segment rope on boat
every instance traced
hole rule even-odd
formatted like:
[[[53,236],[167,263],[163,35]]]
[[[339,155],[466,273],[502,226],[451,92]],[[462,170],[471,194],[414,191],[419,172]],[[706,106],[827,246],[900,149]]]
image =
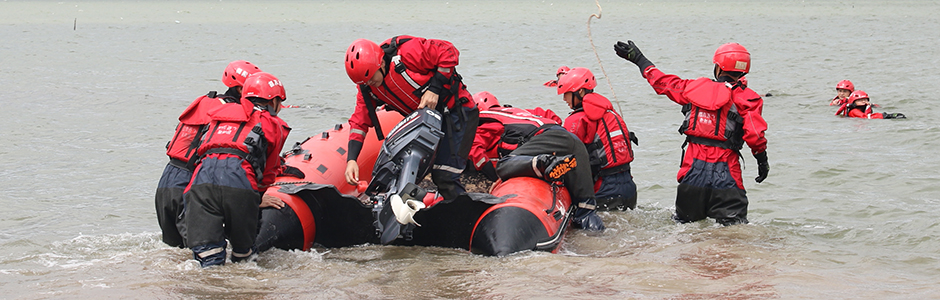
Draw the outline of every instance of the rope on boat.
[[[623,115],[622,110],[620,103],[612,86],[610,79],[605,70],[602,63],[593,41],[591,30],[591,22],[592,18],[601,19],[602,13],[602,9],[598,1],[599,0],[595,0],[595,3],[599,11],[595,14],[591,14],[587,22],[587,28],[589,40],[601,70],[611,90],[611,94],[614,101],[617,105],[618,110],[620,115]]]

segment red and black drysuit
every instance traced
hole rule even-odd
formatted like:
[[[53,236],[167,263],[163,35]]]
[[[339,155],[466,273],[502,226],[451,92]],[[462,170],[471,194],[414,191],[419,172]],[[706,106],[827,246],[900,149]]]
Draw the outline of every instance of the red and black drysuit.
[[[459,52],[450,42],[402,35],[384,41],[380,46],[385,52],[384,58],[388,71],[380,88],[366,85],[359,85],[355,110],[348,121],[351,127],[348,146],[348,160],[356,160],[362,148],[362,144],[370,128],[379,126],[375,112],[376,107],[383,105],[404,115],[408,115],[416,110],[425,91],[430,91],[440,95],[436,109],[441,112],[445,119],[442,128],[445,133],[438,147],[433,167],[431,171],[432,180],[437,186],[442,197],[449,200],[466,191],[458,179],[465,167],[468,153],[478,121],[478,111],[470,93],[466,89],[455,69],[459,62]],[[377,128],[377,134],[380,140],[384,138],[381,129]],[[439,69],[449,69],[451,72],[439,72]]]
[[[585,145],[590,156],[592,171],[595,179],[594,188],[599,210],[617,209],[622,210],[635,208],[637,200],[637,189],[630,170],[630,164],[634,159],[633,152],[630,142],[637,142],[636,137],[628,129],[621,116],[614,110],[611,102],[605,97],[596,93],[588,93],[583,96],[581,103],[565,120],[564,127],[575,135]]]
[[[498,178],[505,179],[521,176],[544,178],[546,170],[552,159],[572,155],[577,163],[566,173],[561,178],[572,200],[577,206],[572,220],[576,226],[596,230],[604,230],[602,222],[595,212],[596,201],[594,195],[590,166],[583,163],[589,161],[589,156],[585,147],[574,135],[563,128],[559,123],[560,119],[552,112],[549,118],[533,114],[533,112],[543,112],[538,109],[532,111],[510,107],[494,107],[480,113],[480,123],[474,143],[473,159],[475,164],[482,161],[486,164],[487,159],[480,156],[494,148],[500,158],[496,167]]]
[[[183,194],[192,177],[198,158],[196,154],[201,136],[205,131],[209,120],[208,111],[225,103],[237,101],[240,97],[239,93],[231,87],[225,94],[219,95],[213,91],[194,100],[182,113],[179,117],[179,123],[172,139],[166,145],[169,160],[158,183],[155,195],[155,205],[158,222],[162,231],[162,239],[167,245],[184,248],[185,244],[186,229],[183,219]]]
[[[543,126],[554,124],[561,124],[561,119],[553,111],[540,108],[526,109],[494,106],[487,110],[480,111],[480,123],[476,131],[476,135],[470,150],[468,159],[477,171],[481,171],[489,179],[494,181],[498,179],[495,169],[496,163],[500,158],[506,156],[529,138]]]
[[[642,73],[656,92],[683,106],[683,113],[687,116],[679,131],[687,136],[685,153],[677,177],[679,183],[676,204],[676,221],[691,222],[711,217],[723,225],[747,223],[746,217],[748,202],[742,178],[739,151],[746,142],[753,155],[765,155],[767,141],[764,135],[768,125],[761,115],[763,100],[755,91],[735,83],[730,77],[721,77],[719,81],[703,78],[692,80],[682,79],[675,75],[665,74],[654,66],[647,66]]]
[[[201,161],[195,170],[195,174],[185,194],[186,207],[185,220],[188,228],[187,245],[193,249],[194,256],[203,266],[224,264],[226,239],[232,243],[234,262],[252,255],[252,246],[258,233],[259,209],[262,195],[266,187],[274,182],[275,178],[282,170],[282,159],[279,154],[291,129],[279,117],[273,116],[264,106],[256,106],[246,99],[241,99],[239,103],[228,103],[209,111],[210,122],[198,151]]]

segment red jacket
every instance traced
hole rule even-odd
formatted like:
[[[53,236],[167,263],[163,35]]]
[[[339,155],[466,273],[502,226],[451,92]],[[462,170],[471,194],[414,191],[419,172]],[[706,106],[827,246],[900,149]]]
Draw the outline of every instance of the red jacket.
[[[748,88],[739,88],[737,87],[732,90],[732,100],[737,109],[737,113],[743,118],[743,140],[750,147],[752,154],[754,154],[766,151],[767,141],[765,137],[765,132],[767,129],[767,124],[761,115],[762,111],[763,101],[759,94]],[[681,105],[689,104],[690,100],[686,98],[683,94],[688,84],[694,80],[682,79],[675,75],[665,74],[654,66],[650,66],[643,73],[644,78],[646,78],[657,94],[665,95],[675,102]]]
[[[528,138],[532,136],[523,136],[547,124],[561,124],[561,119],[553,111],[540,108],[530,109],[524,109],[512,107],[493,107],[488,110],[480,112],[480,120],[468,159],[479,171],[486,162],[500,158],[499,149],[504,147],[503,152],[515,149],[520,141],[509,141],[508,139]],[[513,136],[507,138],[503,135]]]
[[[849,117],[855,118],[878,119],[882,119],[884,118],[882,113],[872,113],[870,107],[867,111],[860,107],[856,108],[850,109],[847,115]]]
[[[436,74],[442,75],[449,80],[454,73],[454,69],[459,63],[459,51],[449,42],[442,40],[430,39],[408,36],[397,36],[399,44],[397,53],[408,74],[412,74],[417,84],[423,85]],[[384,79],[383,87],[373,88],[378,90],[370,92],[370,97],[382,102],[401,114],[406,115],[412,113],[417,107],[420,102],[420,96],[414,94],[408,99],[404,97],[396,97],[396,91],[406,90],[397,94],[407,94],[407,91],[416,91],[410,86],[403,87],[400,83],[403,76],[394,71],[395,67],[390,57],[386,54],[386,60],[389,64],[389,70]],[[351,128],[349,137],[351,141],[363,142],[370,128],[375,126],[369,116],[369,106],[376,107],[383,103],[372,103],[368,106],[361,87],[358,92],[355,110],[348,120]],[[473,107],[472,97],[461,84],[458,98],[465,98],[469,101],[464,106]],[[440,98],[438,102],[451,101],[448,107],[452,107],[452,100]],[[382,43],[382,46],[390,45],[392,38]],[[439,72],[439,68],[450,68],[449,72]],[[443,88],[448,89],[452,86],[448,83]]]
[[[632,148],[630,144],[630,134],[620,115],[614,111],[612,103],[605,97],[596,93],[588,93],[583,98],[582,105],[583,109],[579,108],[574,111],[565,119],[564,124],[565,129],[572,133],[587,146],[589,152],[595,151],[593,147],[600,147],[595,149],[604,153],[591,153],[592,160],[597,159],[605,163],[598,166],[605,169],[622,165],[632,162],[634,158]],[[600,145],[591,145],[600,141]]]

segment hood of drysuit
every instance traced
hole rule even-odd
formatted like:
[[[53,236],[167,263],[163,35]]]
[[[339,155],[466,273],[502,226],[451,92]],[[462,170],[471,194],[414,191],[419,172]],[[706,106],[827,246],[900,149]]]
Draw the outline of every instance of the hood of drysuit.
[[[732,98],[730,83],[722,82],[717,82],[707,78],[703,77],[689,82],[685,89],[682,93],[694,106],[709,110],[717,110],[727,104]]]
[[[594,121],[601,119],[608,110],[613,110],[612,103],[605,97],[601,95],[594,93],[589,93],[584,96],[582,102],[582,106],[585,113],[589,120]]]

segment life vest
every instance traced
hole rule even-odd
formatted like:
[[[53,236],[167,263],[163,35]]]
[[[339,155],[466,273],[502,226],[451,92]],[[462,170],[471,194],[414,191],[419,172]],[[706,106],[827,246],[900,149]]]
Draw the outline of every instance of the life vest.
[[[514,150],[525,143],[534,136],[540,133],[549,126],[555,125],[559,125],[556,121],[550,118],[535,115],[524,109],[512,107],[492,107],[491,109],[479,112],[480,123],[489,122],[498,122],[503,124],[504,131],[497,146],[497,152],[500,157],[504,157]]]
[[[210,122],[207,126],[208,130],[203,136],[198,152],[200,156],[215,153],[224,153],[237,155],[251,164],[259,184],[262,180],[266,161],[268,143],[261,125],[261,119],[262,109],[254,106],[250,101],[243,100],[247,103],[227,103],[209,112]]]
[[[687,142],[719,147],[734,150],[740,150],[743,146],[743,118],[738,114],[736,105],[734,104],[732,90],[733,86],[729,83],[716,82],[706,78],[700,78],[690,82],[682,93],[684,97],[691,101],[681,108],[685,118],[679,129],[680,133],[687,135]]]
[[[166,145],[167,150],[167,154],[171,159],[171,164],[193,171],[198,158],[195,151],[199,148],[202,134],[207,130],[207,125],[210,121],[208,114],[209,111],[226,103],[238,101],[233,97],[225,95],[217,95],[217,92],[212,91],[205,95],[201,96],[192,102],[183,112],[179,118],[179,123],[173,137]]]
[[[384,139],[378,120],[375,114],[375,108],[386,103],[404,115],[412,113],[420,103],[422,95],[427,91],[434,76],[442,76],[433,71],[423,74],[409,69],[401,61],[401,56],[398,52],[400,45],[411,40],[411,38],[400,38],[396,36],[384,42],[380,46],[385,52],[384,58],[389,70],[381,86],[376,88],[363,84],[359,87],[369,112],[369,116],[375,128],[379,141]],[[462,77],[454,70],[451,75],[450,82],[451,88],[447,94],[440,95],[436,109],[443,113],[445,107],[449,109],[457,105],[461,105],[472,100],[462,83]],[[453,95],[459,94],[465,96],[455,101]]]
[[[585,95],[582,101],[582,108],[588,120],[592,121],[595,127],[594,132],[594,140],[586,145],[593,170],[599,175],[613,174],[629,168],[628,164],[635,159],[630,141],[638,142],[636,138],[628,129],[621,116],[614,111],[612,105],[608,99],[596,93],[590,93]]]

